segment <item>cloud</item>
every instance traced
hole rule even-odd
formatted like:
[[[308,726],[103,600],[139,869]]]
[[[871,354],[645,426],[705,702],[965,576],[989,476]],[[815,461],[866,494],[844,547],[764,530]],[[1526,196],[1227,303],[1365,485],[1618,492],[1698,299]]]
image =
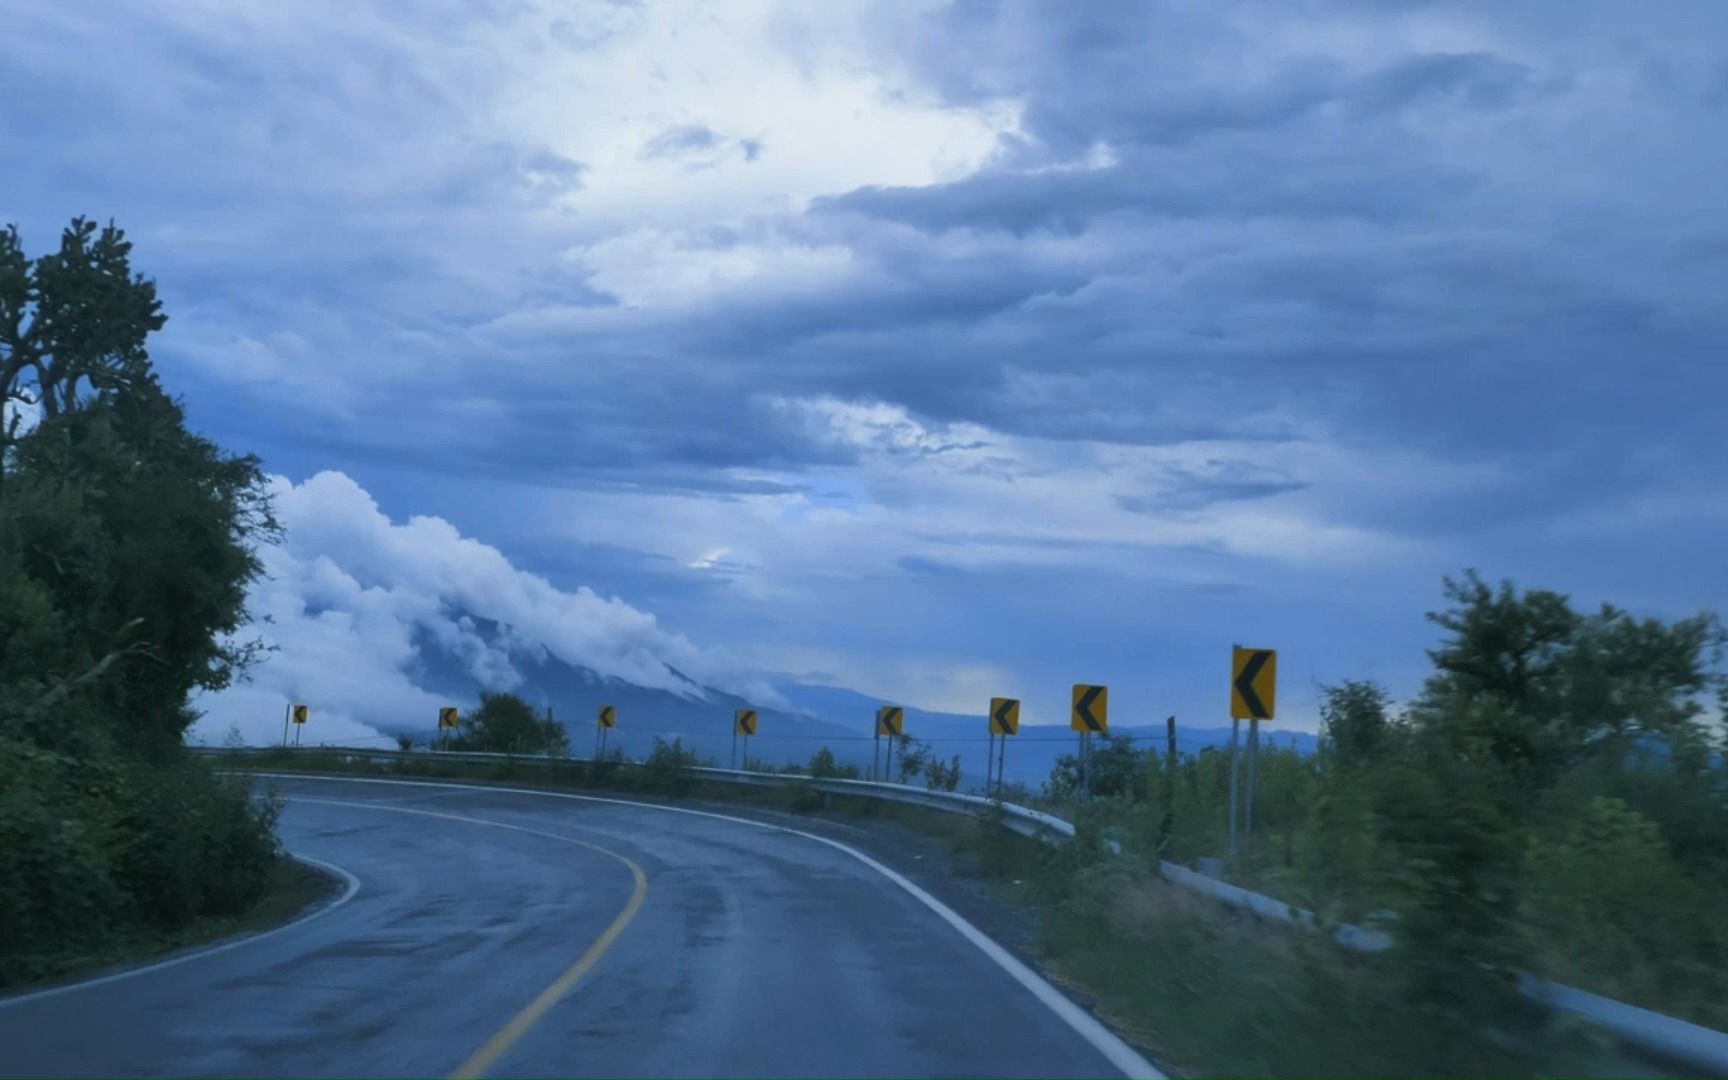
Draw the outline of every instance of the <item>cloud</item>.
[[[722,135],[704,124],[680,124],[662,130],[644,144],[638,155],[646,160],[669,159],[684,163],[689,168],[712,168],[728,157],[741,157],[748,162],[756,162],[765,147],[760,138],[735,138]]]
[[[921,662],[1049,668],[1117,662],[1125,678],[1188,685],[1210,660],[1184,651],[1207,633],[1232,641],[1242,622],[1312,641],[1316,677],[1395,669],[1430,642],[1418,617],[1441,573],[1471,564],[1577,589],[1610,583],[1662,611],[1728,588],[1720,563],[1718,403],[1728,397],[1721,202],[1724,14],[1716,5],[1256,3],[754,4],[461,3],[428,11],[366,0],[244,7],[170,0],[91,16],[70,5],[11,4],[9,65],[0,68],[0,207],[40,249],[74,211],[114,216],[131,231],[138,267],[158,278],[171,320],[151,351],[198,428],[296,478],[341,469],[434,553],[450,546],[409,516],[427,514],[572,597],[586,585],[750,658],[813,642],[806,666],[851,676]],[[1190,664],[1158,673],[1134,642]]]
[[[270,494],[286,532],[284,542],[259,549],[265,572],[248,596],[253,623],[238,636],[260,639],[275,649],[240,687],[201,697],[195,705],[205,713],[195,732],[207,741],[220,741],[232,724],[251,743],[275,741],[280,706],[290,701],[311,705],[317,721],[303,735],[327,742],[377,739],[377,726],[414,726],[446,702],[417,685],[422,640],[431,640],[464,664],[471,678],[490,689],[511,690],[523,681],[517,659],[540,650],[607,676],[689,697],[697,693],[673,668],[703,683],[773,705],[778,697],[758,679],[729,670],[681,636],[662,629],[653,615],[584,587],[566,591],[515,567],[498,549],[462,535],[443,519],[424,515],[392,523],[368,493],[345,474],[326,471],[297,484],[272,476]],[[508,631],[498,638],[480,632],[476,617],[506,624]]]

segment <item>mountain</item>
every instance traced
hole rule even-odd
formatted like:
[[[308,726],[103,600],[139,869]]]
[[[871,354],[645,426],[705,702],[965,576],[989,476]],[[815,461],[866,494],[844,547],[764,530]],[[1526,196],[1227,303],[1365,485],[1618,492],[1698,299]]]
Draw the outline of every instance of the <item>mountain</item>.
[[[510,689],[539,708],[550,708],[569,733],[573,753],[584,757],[595,749],[595,713],[602,703],[616,707],[619,723],[608,734],[608,745],[638,759],[650,751],[654,738],[679,738],[699,755],[724,767],[731,761],[733,711],[747,706],[759,709],[759,734],[741,745],[738,753],[776,765],[807,762],[818,749],[828,747],[840,761],[868,770],[879,745],[873,736],[876,708],[893,702],[846,688],[786,680],[772,686],[790,708],[763,707],[670,670],[678,689],[643,687],[563,660],[539,645],[518,639],[507,625],[471,615],[465,619],[487,651],[482,658],[460,656],[429,633],[416,637],[418,662],[411,674],[418,685],[468,709],[485,689]],[[962,791],[981,787],[989,744],[983,708],[975,716],[905,707],[904,731],[943,758],[960,755]],[[1027,725],[1009,741],[1002,758],[1007,778],[1036,786],[1048,777],[1059,756],[1075,752],[1078,737],[1063,725]],[[1229,746],[1229,727],[1195,728],[1177,725],[1178,752],[1185,754]],[[1165,745],[1164,725],[1117,725],[1112,732],[1163,752]],[[1317,746],[1315,735],[1263,728],[1262,741],[1311,753]],[[377,725],[388,734],[427,735],[423,726]],[[483,682],[475,668],[496,672]],[[513,676],[502,667],[506,657]]]
[[[474,706],[482,690],[510,690],[539,708],[550,708],[569,733],[572,752],[581,757],[593,752],[596,734],[595,717],[600,704],[616,707],[619,722],[607,735],[607,745],[637,759],[649,753],[655,736],[680,739],[697,753],[723,767],[731,761],[734,711],[739,708],[759,708],[759,735],[740,742],[739,762],[745,754],[775,764],[806,761],[820,746],[830,745],[838,758],[868,767],[870,740],[857,738],[852,730],[809,716],[759,706],[727,692],[695,682],[674,669],[668,669],[682,684],[679,691],[641,686],[563,660],[541,646],[517,639],[508,626],[476,616],[464,617],[488,649],[482,663],[458,655],[430,634],[421,631],[414,640],[419,661],[410,674],[416,684],[466,709]],[[388,734],[408,734],[422,738],[428,734],[423,724],[402,725],[380,722],[374,725]],[[504,657],[521,680],[512,686],[502,663]],[[484,680],[473,674],[476,666],[499,673]]]

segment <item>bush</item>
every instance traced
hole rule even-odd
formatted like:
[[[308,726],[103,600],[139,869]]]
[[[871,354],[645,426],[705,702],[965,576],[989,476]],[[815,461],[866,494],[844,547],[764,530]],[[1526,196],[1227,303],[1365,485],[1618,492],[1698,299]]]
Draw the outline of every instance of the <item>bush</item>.
[[[854,765],[840,765],[831,749],[825,746],[814,753],[806,769],[808,776],[817,779],[831,778],[838,779],[861,779],[861,771]]]
[[[681,738],[674,738],[670,743],[655,735],[650,752],[639,771],[641,782],[647,789],[677,795],[685,794],[694,781],[689,769],[703,765],[702,761],[694,751],[684,747]]]
[[[38,977],[52,970],[53,962],[69,952],[98,947],[110,940],[119,929],[117,916],[125,908],[125,896],[109,856],[113,824],[102,797],[112,775],[85,768],[69,757],[14,740],[0,739],[0,986]]]
[[[44,976],[74,960],[141,932],[173,931],[203,916],[240,914],[264,897],[279,851],[273,835],[276,806],[252,800],[245,784],[216,776],[204,762],[187,757],[146,766],[134,763],[115,764],[105,758],[73,758],[19,742],[0,739],[0,986]]]
[[[273,833],[278,806],[254,800],[244,782],[218,776],[202,761],[185,759],[168,765],[127,766],[116,836],[116,878],[130,895],[139,918],[161,929],[173,929],[200,917],[239,913],[263,898],[279,849]]]

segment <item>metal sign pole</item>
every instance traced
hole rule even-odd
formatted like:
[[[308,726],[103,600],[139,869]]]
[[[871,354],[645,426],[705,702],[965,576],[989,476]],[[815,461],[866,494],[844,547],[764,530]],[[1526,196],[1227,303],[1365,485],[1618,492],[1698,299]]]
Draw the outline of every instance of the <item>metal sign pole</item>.
[[[992,791],[992,776],[993,762],[995,755],[995,746],[996,736],[993,725],[989,729],[986,756],[986,774],[984,792],[987,798]]]
[[[734,730],[732,734],[731,755],[731,768],[736,771],[737,765],[738,733],[737,728],[737,722],[735,719]]]
[[[1255,787],[1258,741],[1258,719],[1253,717],[1250,721],[1248,744],[1248,759],[1244,831],[1245,835],[1252,836],[1255,802]]]
[[[1238,735],[1241,721],[1233,717],[1230,751],[1229,801],[1228,822],[1229,852],[1233,857],[1236,851],[1237,811]]]
[[[1083,802],[1090,802],[1089,770],[1091,751],[1091,731],[1083,731],[1080,736],[1081,796]]]
[[[999,742],[998,751],[998,761],[996,773],[997,794],[1000,798],[1004,785],[1005,750],[1007,743],[1007,735],[1003,734]]]
[[[1177,781],[1177,760],[1176,719],[1173,714],[1167,718],[1167,744],[1166,777],[1161,828],[1161,840],[1168,840],[1173,830],[1174,787]]]
[[[288,736],[290,724],[290,718],[292,707],[292,703],[285,705],[284,722],[284,731],[282,739],[283,748],[288,746]]]

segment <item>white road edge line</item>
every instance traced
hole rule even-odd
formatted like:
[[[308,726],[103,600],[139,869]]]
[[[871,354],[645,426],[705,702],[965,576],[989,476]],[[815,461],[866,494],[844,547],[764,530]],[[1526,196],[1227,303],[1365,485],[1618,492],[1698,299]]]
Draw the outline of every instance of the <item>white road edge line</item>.
[[[242,936],[219,944],[146,965],[37,991],[0,998],[0,1010],[6,1008],[99,986],[173,967],[267,939],[302,927],[347,903],[360,889],[360,880],[342,867],[308,856],[287,852],[289,857],[340,877],[345,882],[345,889],[338,898],[297,919],[276,928]]]
[[[616,798],[542,790],[440,782],[286,773],[248,772],[250,776],[277,779],[379,784],[526,795],[622,805],[715,819],[798,836],[835,848],[877,871],[928,907],[1018,982],[1112,1064],[1133,1080],[1165,1080],[1165,1075],[1113,1032],[955,911],[911,881],[871,857],[841,842],[789,827],[719,813]]]

